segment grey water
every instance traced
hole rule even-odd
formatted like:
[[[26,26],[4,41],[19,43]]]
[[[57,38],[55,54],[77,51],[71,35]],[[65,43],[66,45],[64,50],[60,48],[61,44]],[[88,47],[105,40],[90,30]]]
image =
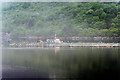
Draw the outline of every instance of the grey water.
[[[75,48],[71,47],[62,47],[64,48],[56,47],[54,47],[49,48],[3,48],[2,51],[2,77],[5,78],[79,78],[82,80],[97,79],[95,80],[107,78],[110,79],[112,78],[116,80],[120,80],[120,48],[116,47],[115,48],[111,48],[99,47],[100,48],[94,47],[81,47]]]

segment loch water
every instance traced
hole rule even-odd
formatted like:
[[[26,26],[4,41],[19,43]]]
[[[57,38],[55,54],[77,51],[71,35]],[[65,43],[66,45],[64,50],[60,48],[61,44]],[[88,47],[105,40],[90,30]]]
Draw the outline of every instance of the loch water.
[[[81,80],[85,80],[94,79],[98,80],[99,79],[101,80],[105,78],[111,79],[112,78],[115,80],[120,80],[120,48],[118,47],[106,48],[108,47],[47,47],[43,48],[3,48],[2,51],[2,77],[5,78],[72,78],[78,78]]]

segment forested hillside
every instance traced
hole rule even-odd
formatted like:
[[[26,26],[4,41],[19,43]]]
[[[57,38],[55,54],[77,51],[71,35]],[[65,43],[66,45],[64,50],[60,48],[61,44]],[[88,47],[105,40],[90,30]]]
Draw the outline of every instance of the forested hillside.
[[[46,37],[54,36],[55,32],[58,36],[64,37],[69,36],[73,36],[84,37],[82,36],[91,37],[95,37],[93,36],[102,37],[116,37],[120,36],[120,2],[113,2],[115,3],[109,2],[85,2],[76,2],[78,3],[72,2],[30,2],[16,2],[12,3],[3,3],[2,6],[2,20],[3,25],[2,30],[3,34],[5,33],[9,33],[12,37],[23,36],[48,36]]]

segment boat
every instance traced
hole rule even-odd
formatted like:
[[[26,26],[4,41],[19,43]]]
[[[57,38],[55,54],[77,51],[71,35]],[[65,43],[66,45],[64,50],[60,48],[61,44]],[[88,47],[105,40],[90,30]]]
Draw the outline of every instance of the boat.
[[[56,33],[55,35],[55,38],[53,39],[47,39],[47,43],[62,43],[63,41],[64,40],[60,40],[60,39],[56,37]]]
[[[56,33],[55,35],[55,38],[53,39],[47,39],[46,41],[42,40],[38,40],[37,42],[42,43],[54,44],[55,43],[62,43],[63,41],[64,40],[60,40],[60,39],[56,37]]]

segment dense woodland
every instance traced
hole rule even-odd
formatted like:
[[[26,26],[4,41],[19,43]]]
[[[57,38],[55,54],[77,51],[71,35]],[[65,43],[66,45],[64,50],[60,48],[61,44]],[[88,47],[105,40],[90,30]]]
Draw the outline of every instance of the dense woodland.
[[[12,2],[14,3],[9,2],[7,3],[3,3],[2,6],[2,26],[3,24],[2,30],[3,34],[5,33],[9,33],[12,37],[25,36],[48,36],[46,37],[54,36],[55,32],[57,35],[57,36],[64,37],[70,37],[74,36],[81,37],[85,36],[86,37],[119,37],[120,35],[120,2]]]

